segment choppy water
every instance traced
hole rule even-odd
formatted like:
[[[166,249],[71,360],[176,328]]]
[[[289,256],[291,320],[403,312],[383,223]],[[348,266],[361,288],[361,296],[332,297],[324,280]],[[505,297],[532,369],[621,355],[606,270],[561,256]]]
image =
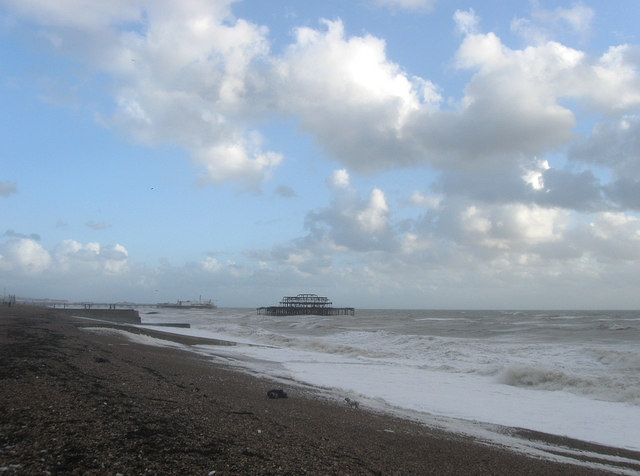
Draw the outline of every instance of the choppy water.
[[[236,363],[259,372],[333,390],[337,394],[359,399],[368,405],[427,417],[474,421],[532,429],[640,451],[640,313],[616,311],[537,312],[474,311],[370,310],[358,311],[355,316],[312,316],[280,317],[260,316],[248,309],[220,309],[205,311],[158,310],[158,314],[144,314],[150,309],[140,309],[143,322],[190,322],[193,328],[172,331],[226,339],[242,344],[224,350],[202,347],[201,351],[223,356]]]

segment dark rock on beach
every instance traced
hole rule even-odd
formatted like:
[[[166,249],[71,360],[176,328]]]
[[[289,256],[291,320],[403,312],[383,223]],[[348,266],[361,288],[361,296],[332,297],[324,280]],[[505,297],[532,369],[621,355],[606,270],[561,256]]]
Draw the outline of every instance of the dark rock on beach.
[[[105,323],[94,323],[55,314],[52,310],[16,306],[0,309],[0,471],[4,474],[36,475],[53,474],[114,475],[165,474],[332,474],[339,475],[478,474],[604,474],[593,469],[537,459],[400,419],[351,408],[343,402],[326,401],[301,388],[286,388],[287,398],[266,399],[265,395],[275,383],[253,377],[188,351],[135,343],[115,333],[97,333],[82,327],[105,327]],[[169,338],[153,331],[147,331],[156,337]]]

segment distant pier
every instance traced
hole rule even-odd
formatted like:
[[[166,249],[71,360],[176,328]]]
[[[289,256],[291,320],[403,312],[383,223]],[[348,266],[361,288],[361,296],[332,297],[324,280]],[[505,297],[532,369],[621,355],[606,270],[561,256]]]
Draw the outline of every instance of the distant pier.
[[[279,306],[270,306],[257,308],[258,315],[281,316],[306,315],[334,316],[339,315],[355,315],[355,308],[349,307],[343,307],[339,308],[333,307],[332,302],[326,297],[319,296],[315,294],[298,294],[297,296],[285,297],[284,296]]]

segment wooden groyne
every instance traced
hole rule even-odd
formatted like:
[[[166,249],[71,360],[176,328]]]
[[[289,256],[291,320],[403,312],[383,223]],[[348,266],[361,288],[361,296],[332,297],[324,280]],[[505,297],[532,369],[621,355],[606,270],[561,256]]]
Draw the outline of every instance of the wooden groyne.
[[[341,307],[339,308],[333,307],[332,302],[326,297],[319,296],[315,294],[299,294],[296,296],[284,297],[278,306],[272,306],[256,308],[259,315],[282,316],[306,315],[334,316],[339,315],[355,315],[355,308],[349,307]]]

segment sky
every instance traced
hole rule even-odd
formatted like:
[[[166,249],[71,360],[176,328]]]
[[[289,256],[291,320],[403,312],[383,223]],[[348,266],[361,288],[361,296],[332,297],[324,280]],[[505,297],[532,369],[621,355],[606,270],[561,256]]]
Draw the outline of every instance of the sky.
[[[640,40],[637,28],[640,2],[369,0],[308,2],[291,0],[0,0],[0,285],[4,294],[75,301],[150,303],[211,298],[221,307],[250,307],[276,304],[284,296],[308,292],[330,297],[334,304],[359,308],[548,309],[634,309],[640,307]]]

